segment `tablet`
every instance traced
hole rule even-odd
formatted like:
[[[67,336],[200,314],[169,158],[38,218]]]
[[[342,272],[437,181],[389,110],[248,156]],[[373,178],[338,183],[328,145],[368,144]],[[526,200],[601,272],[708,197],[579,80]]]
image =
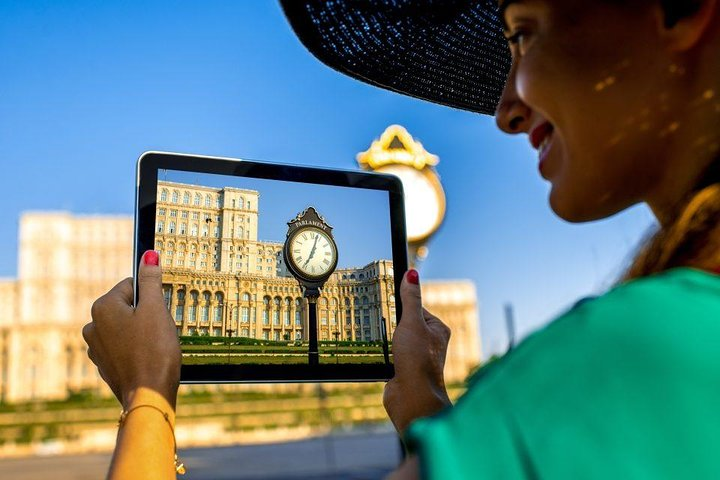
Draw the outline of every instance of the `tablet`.
[[[176,326],[182,352],[181,383],[356,381],[385,381],[393,376],[392,337],[401,315],[400,282],[408,266],[402,184],[397,177],[382,174],[265,163],[256,161],[148,151],[138,159],[134,259],[135,272],[146,249],[160,252],[164,299]]]

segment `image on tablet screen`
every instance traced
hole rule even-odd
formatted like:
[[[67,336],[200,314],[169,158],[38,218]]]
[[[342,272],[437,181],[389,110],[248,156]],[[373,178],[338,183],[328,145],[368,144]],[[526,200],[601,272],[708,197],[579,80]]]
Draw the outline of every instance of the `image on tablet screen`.
[[[165,302],[175,322],[185,365],[308,365],[312,333],[310,327],[310,308],[316,308],[318,364],[386,364],[392,361],[391,344],[396,322],[394,279],[388,195],[386,191],[168,170],[159,170],[158,177],[154,247],[160,254]],[[283,253],[289,229],[297,228],[310,208],[315,211],[330,233],[308,229],[309,241],[305,248],[294,245],[287,250],[295,266],[287,264]],[[298,265],[328,277],[314,302],[306,296],[303,279],[296,275]]]

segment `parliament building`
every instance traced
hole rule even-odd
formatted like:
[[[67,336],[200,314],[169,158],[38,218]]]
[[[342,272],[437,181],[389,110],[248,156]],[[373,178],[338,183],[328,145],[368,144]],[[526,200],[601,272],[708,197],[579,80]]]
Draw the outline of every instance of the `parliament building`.
[[[235,336],[278,341],[304,341],[308,339],[308,307],[298,282],[283,264],[283,243],[258,241],[259,206],[260,196],[259,191],[227,187],[217,188],[162,181],[158,183],[156,219],[155,248],[160,254],[163,270],[163,287],[166,302],[175,321],[179,335]],[[378,341],[383,339],[383,321],[390,340],[396,324],[394,277],[392,260],[376,260],[362,266],[336,269],[324,286],[317,305],[318,337],[320,341]]]

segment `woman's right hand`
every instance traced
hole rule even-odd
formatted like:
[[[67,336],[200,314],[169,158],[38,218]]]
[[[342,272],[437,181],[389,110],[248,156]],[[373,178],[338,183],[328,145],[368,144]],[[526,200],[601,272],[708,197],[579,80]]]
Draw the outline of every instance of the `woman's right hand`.
[[[131,278],[124,280],[95,302],[92,307],[92,321],[83,327],[82,333],[88,345],[88,354],[101,375],[126,410],[137,392],[144,387],[160,394],[174,410],[180,375],[181,353],[175,325],[166,306],[162,292],[162,275],[157,252],[149,251],[144,254],[138,269],[139,303],[133,308],[133,283]]]
[[[421,293],[418,272],[410,269],[402,280],[400,293],[403,309],[402,317],[393,335],[392,341],[395,375],[385,386],[383,402],[386,410],[397,431],[402,434],[413,420],[434,414],[451,405],[445,386],[443,373],[450,333],[450,329],[437,318],[422,307]]]

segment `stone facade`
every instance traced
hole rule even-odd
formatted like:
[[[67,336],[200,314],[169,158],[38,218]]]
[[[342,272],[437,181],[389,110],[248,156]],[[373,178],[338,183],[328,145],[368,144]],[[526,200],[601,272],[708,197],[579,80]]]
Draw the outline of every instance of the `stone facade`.
[[[162,257],[164,293],[167,304],[176,322],[179,335],[237,336],[270,340],[308,340],[308,306],[297,281],[286,269],[283,260],[283,243],[258,241],[260,195],[257,191],[232,188],[216,188],[160,181],[158,185],[156,219],[156,248]],[[327,281],[318,300],[318,340],[376,341],[383,339],[381,322],[385,321],[385,330],[391,336],[396,324],[393,266],[391,260],[375,260],[361,267],[337,269]]]
[[[39,400],[62,399],[72,392],[87,390],[111,395],[87,356],[80,328],[90,320],[90,308],[94,300],[132,272],[133,221],[127,216],[77,216],[62,212],[24,214],[20,221],[18,263],[18,279],[0,281],[0,403]],[[228,279],[225,286],[197,284],[199,294],[223,292],[222,317],[230,321],[219,328],[242,332],[243,306],[256,309],[256,332],[279,332],[282,339],[286,311],[290,312],[291,334],[294,322],[292,302],[301,296],[274,263],[270,274]],[[423,280],[424,305],[454,329],[445,370],[447,382],[462,380],[469,370],[480,362],[477,302],[474,287],[471,282],[437,282]],[[323,329],[322,313],[318,315],[318,326],[332,339],[331,332],[337,327],[345,338],[357,337],[360,330],[351,328],[348,337],[346,300],[351,301],[351,325],[356,324],[356,305],[365,317],[363,296],[368,298],[368,312],[377,295],[392,295],[391,266],[387,261],[377,261],[357,269],[338,270],[324,292],[327,305],[320,308],[328,313],[327,330]],[[189,293],[191,285],[177,278],[169,304],[177,306],[177,293],[183,284]],[[270,329],[262,327],[262,310],[265,306],[264,297],[268,297]],[[264,260],[275,258],[277,245],[266,241]],[[207,271],[201,281],[223,282],[212,271]],[[278,311],[280,328],[274,324],[274,311]],[[208,328],[212,328],[212,310],[208,310],[210,317]],[[258,297],[245,300],[244,292]],[[284,310],[287,298],[291,301],[289,310]],[[280,299],[280,310],[276,309],[276,299]],[[336,323],[332,323],[331,311],[335,314]],[[243,282],[256,282],[254,288]],[[360,328],[365,328],[364,317]]]

